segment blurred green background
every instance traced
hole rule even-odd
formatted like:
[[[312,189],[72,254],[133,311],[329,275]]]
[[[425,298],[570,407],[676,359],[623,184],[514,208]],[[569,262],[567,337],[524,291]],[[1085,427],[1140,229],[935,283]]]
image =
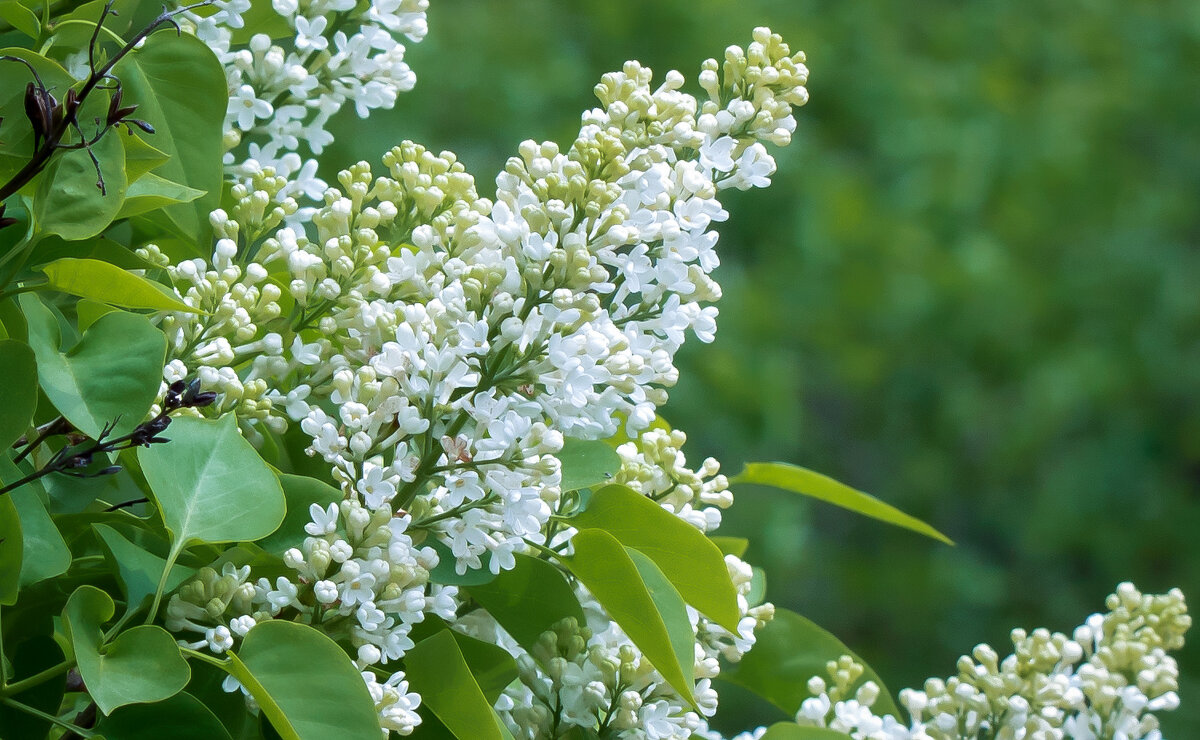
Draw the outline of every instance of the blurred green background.
[[[1188,0],[1129,3],[1103,0],[928,2],[780,0],[588,0],[584,2],[432,0],[429,38],[408,53],[419,84],[391,110],[361,122],[350,113],[336,122],[337,144],[323,157],[326,175],[357,159],[373,160],[403,137],[457,152],[488,193],[494,174],[523,138],[570,141],[600,75],[635,57],[661,73],[676,67],[692,78],[701,60],[748,41],[752,27],[767,24],[809,55],[811,103],[799,112],[796,142],[778,156],[780,171],[770,190],[727,194],[719,280],[726,290],[717,342],[687,347],[666,418],[689,433],[692,460],[714,454],[734,473],[744,460],[787,460],[821,470],[925,518],[959,543],[953,549],[830,508],[764,490],[742,490],[722,532],[755,537],[749,558],[767,569],[771,600],[802,612],[832,630],[876,667],[894,690],[954,672],[954,658],[981,641],[1004,647],[1011,626],[1071,629],[1122,579],[1151,591],[1179,586],[1200,601],[1200,290],[1200,3]],[[1165,721],[1167,738],[1200,737],[1200,649],[1183,652],[1183,708]],[[771,720],[742,705],[722,713],[727,724]]]

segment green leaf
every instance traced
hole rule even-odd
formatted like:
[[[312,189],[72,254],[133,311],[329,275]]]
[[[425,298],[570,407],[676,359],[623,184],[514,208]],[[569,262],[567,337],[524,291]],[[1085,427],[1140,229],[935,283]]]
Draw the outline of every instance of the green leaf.
[[[760,740],[844,740],[850,736],[845,733],[832,729],[808,726],[801,726],[795,723],[781,722],[770,726]]]
[[[94,731],[108,740],[161,740],[166,737],[175,740],[231,740],[230,736],[215,714],[195,697],[185,692],[181,692],[161,702],[127,706],[102,719]]]
[[[136,115],[156,128],[151,142],[170,158],[155,169],[163,179],[206,193],[193,201],[168,206],[158,215],[179,234],[206,249],[210,238],[209,213],[218,207],[222,178],[222,131],[228,96],[224,71],[211,49],[203,42],[188,34],[178,36],[172,28],[152,34],[140,49],[131,53],[116,65],[113,72],[122,81],[124,100],[138,105]]]
[[[279,735],[286,740],[327,740],[331,738],[378,738],[380,731],[375,705],[360,674],[344,651],[328,637],[309,626],[280,620],[262,622],[249,631],[236,655],[231,654],[226,668],[252,695]]]
[[[29,342],[36,356],[41,387],[54,406],[78,429],[92,438],[97,437],[106,424],[115,422],[114,435],[126,434],[142,421],[158,393],[166,350],[166,337],[143,316],[118,311],[101,317],[84,334],[78,343],[66,353],[59,352],[60,330],[55,315],[32,294],[18,296],[29,327]]]
[[[85,299],[80,299],[76,305],[76,310],[77,324],[80,331],[85,331],[93,325],[101,316],[120,310],[107,304]]]
[[[621,458],[612,447],[603,441],[582,440],[565,438],[562,451],[555,456],[560,460],[562,476],[561,490],[565,492],[609,483],[621,468]]]
[[[901,715],[886,686],[870,667],[833,635],[799,614],[777,607],[774,618],[756,633],[756,643],[740,662],[723,666],[720,679],[742,686],[770,702],[790,715],[794,715],[804,700],[812,696],[807,687],[808,680],[815,676],[828,680],[827,663],[847,654],[865,667],[864,675],[852,686],[851,693],[868,680],[876,683],[881,692],[872,709],[878,715],[890,714],[900,719]]]
[[[578,532],[572,540],[575,554],[561,559],[571,571],[587,588],[671,686],[690,703],[694,702],[691,675],[694,658],[690,647],[686,658],[676,654],[672,635],[691,628],[685,614],[682,624],[665,622],[674,615],[661,613],[647,583],[625,547],[609,533],[598,529],[585,529]]]
[[[171,181],[152,173],[146,173],[127,187],[125,200],[117,218],[127,218],[167,207],[174,204],[189,203],[205,195],[204,191],[193,188]]]
[[[751,587],[746,596],[747,602],[750,607],[757,606],[765,601],[766,587],[766,574],[764,570],[756,566],[752,566],[752,572]]]
[[[111,714],[114,709],[128,704],[157,702],[167,699],[182,690],[190,678],[190,669],[172,635],[160,627],[151,625],[137,626],[122,632],[112,641],[105,644],[102,625],[114,616],[115,604],[108,594],[92,586],[84,585],[74,591],[63,612],[64,627],[72,645],[80,674],[92,698],[104,714]]]
[[[743,471],[729,482],[736,484],[746,483],[770,486],[818,499],[875,519],[914,531],[950,545],[954,544],[950,539],[929,525],[868,494],[858,491],[827,476],[801,467],[785,463],[748,463]]]
[[[304,528],[311,520],[310,509],[312,504],[318,504],[323,510],[330,504],[341,502],[344,497],[341,491],[321,481],[306,476],[286,474],[280,474],[278,478],[286,500],[286,513],[282,523],[271,535],[258,542],[259,546],[270,553],[281,554],[291,547],[299,547],[308,535]]]
[[[24,101],[26,82],[32,82],[33,78],[23,64],[9,61],[0,62],[0,73],[6,84],[0,86],[0,183],[6,182],[26,165],[33,152],[33,130],[25,114]],[[60,64],[28,49],[20,48],[5,48],[0,51],[0,56],[12,56],[31,62],[45,85],[55,91],[55,95],[61,99],[61,94],[74,85],[76,81]]]
[[[175,299],[170,297],[146,279],[103,261],[90,259],[62,258],[40,268],[46,274],[49,286],[54,290],[116,306],[127,308],[197,313],[201,312]]]
[[[20,587],[20,575],[23,557],[22,535],[19,517],[15,506],[9,495],[2,495],[0,499],[0,606],[15,604]]]
[[[124,164],[124,152],[120,134],[114,130],[110,130],[89,148],[99,161],[105,190],[100,191],[95,165],[87,150],[81,149],[55,154],[47,167],[38,177],[33,199],[33,215],[38,233],[58,235],[67,240],[80,240],[95,236],[108,227],[117,216],[123,204],[127,185]]]
[[[103,236],[88,240],[83,243],[66,241],[58,237],[48,236],[39,240],[35,254],[31,258],[31,265],[37,268],[64,258],[83,258],[105,262],[126,270],[135,270],[158,269],[157,265],[139,256],[129,247]]]
[[[11,657],[14,670],[9,682],[27,679],[64,661],[63,651],[56,641],[48,635],[34,635],[18,645]],[[0,704],[0,738],[7,740],[29,740],[46,737],[52,726],[50,721],[37,717],[4,704]],[[50,715],[57,715],[66,688],[66,674],[64,673],[10,697],[14,700]]]
[[[0,340],[0,450],[6,450],[27,430],[36,407],[37,395],[37,367],[32,349],[25,343],[9,339]]]
[[[709,538],[718,548],[722,553],[727,555],[731,554],[739,558],[743,558],[749,546],[749,540],[745,538],[726,536],[710,536]]]
[[[571,587],[560,570],[549,562],[525,555],[515,554],[515,568],[501,573],[490,583],[466,587],[471,596],[526,650],[531,650],[542,634],[564,618],[572,617],[581,626],[587,625],[583,611]]]
[[[414,690],[422,695],[422,701],[455,736],[463,740],[503,740],[503,729],[483,692],[473,676],[454,636],[444,629],[417,643],[405,656],[406,676]]]
[[[685,602],[668,578],[648,556],[637,550],[626,547],[626,553],[633,562],[667,629],[671,647],[685,675],[691,676],[688,669],[694,661],[695,635],[688,618]],[[694,704],[690,694],[685,694],[685,698]],[[688,680],[687,687],[690,691],[693,685]]]
[[[140,608],[156,591],[158,582],[167,564],[165,560],[135,544],[108,525],[98,523],[92,526],[108,554],[108,558],[115,570],[126,597],[126,612],[132,612]],[[196,572],[192,569],[172,564],[170,576],[166,580],[164,593],[170,593]]]
[[[71,563],[71,553],[58,529],[47,512],[43,502],[44,492],[38,481],[32,481],[12,491],[5,496],[11,499],[21,523],[21,532],[23,556],[20,571],[20,586],[24,587],[66,572]],[[9,484],[21,479],[26,474],[4,455],[0,455],[0,483]]]
[[[453,636],[471,673],[490,704],[494,704],[502,691],[518,677],[518,669],[515,661],[507,651],[495,644],[478,639],[453,630],[441,619],[435,616],[428,616],[422,622],[415,624],[408,637],[415,642],[420,642],[441,631],[445,631]]]
[[[587,508],[569,520],[573,527],[601,529],[613,535],[621,544],[641,551],[653,560],[689,604],[728,630],[735,632],[740,618],[736,589],[731,580],[721,552],[716,545],[697,529],[664,509],[655,502],[625,486],[611,485],[595,491]]]
[[[274,532],[283,520],[285,512],[285,498],[278,479],[249,443],[239,433],[234,415],[230,414],[217,421],[185,417],[174,420],[162,435],[171,442],[138,449],[137,457],[172,540],[173,553],[177,554],[188,543],[226,543],[258,540]]]
[[[15,0],[6,0],[0,3],[0,18],[32,39],[37,40],[41,30],[41,24],[37,15]]]
[[[134,132],[125,136],[126,173],[130,186],[127,192],[127,200],[132,197],[131,192],[141,178],[146,174],[169,160],[170,156],[146,142],[141,133]]]

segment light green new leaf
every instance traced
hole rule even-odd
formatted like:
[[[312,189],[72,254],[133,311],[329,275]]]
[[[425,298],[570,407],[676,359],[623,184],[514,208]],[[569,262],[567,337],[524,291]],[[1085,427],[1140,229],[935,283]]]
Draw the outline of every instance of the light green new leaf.
[[[20,521],[16,508],[9,495],[0,496],[0,606],[11,605],[16,602],[20,586],[20,575],[23,557],[22,535]]]
[[[19,583],[23,587],[63,574],[70,567],[71,554],[61,534],[46,510],[43,500],[45,494],[39,481],[32,481],[12,491],[5,496],[11,499],[21,523],[22,548],[23,552]],[[11,484],[26,475],[6,455],[0,455],[0,484]]]
[[[136,611],[155,593],[158,582],[166,567],[165,560],[131,542],[110,526],[98,523],[92,526],[108,554],[110,562],[115,568],[126,597],[126,612]],[[168,594],[195,573],[193,569],[173,564],[163,592]]]
[[[40,36],[41,24],[37,15],[31,10],[15,0],[6,0],[0,3],[0,19],[6,21],[14,28],[35,40]]]
[[[686,674],[694,661],[695,636],[688,618],[685,602],[671,582],[651,559],[640,551],[626,547],[626,553],[635,566],[642,581],[667,629],[671,647],[679,664]],[[692,685],[690,680],[687,685],[690,691]],[[684,696],[691,702],[690,696]]]
[[[170,297],[146,279],[103,261],[92,259],[63,258],[40,267],[47,277],[49,286],[54,290],[116,306],[127,308],[196,313],[201,312],[178,300]]]
[[[37,398],[37,368],[33,351],[25,343],[9,339],[0,340],[0,450],[8,449],[27,429],[35,411]]]
[[[331,738],[378,738],[379,722],[374,703],[358,671],[344,651],[328,637],[310,626],[279,620],[260,623],[249,631],[236,655],[231,653],[226,668],[253,696],[282,740],[327,740]]]
[[[166,351],[166,337],[144,317],[126,312],[116,312],[101,317],[86,331],[78,343],[65,353],[60,352],[60,328],[54,315],[34,294],[22,294],[19,298],[29,328],[29,342],[36,356],[41,387],[57,410],[80,431],[95,438],[106,425],[115,421],[114,436],[128,433],[142,421],[158,393]]]
[[[234,415],[230,414],[217,421],[186,417],[175,419],[161,435],[171,442],[138,449],[137,457],[172,540],[172,552],[169,561],[188,543],[221,543],[254,541],[270,535],[284,519],[285,499],[278,479],[249,443],[238,432]]]
[[[801,726],[794,723],[781,722],[770,726],[760,740],[845,740],[850,736],[845,733],[832,729],[808,726]]]
[[[611,534],[623,545],[639,550],[651,558],[689,604],[728,630],[735,631],[740,617],[736,589],[731,580],[720,549],[701,532],[664,509],[653,501],[627,487],[611,485],[595,491],[587,508],[569,520],[574,527],[602,529]]]
[[[812,695],[807,686],[808,680],[815,676],[830,680],[825,665],[847,654],[866,668],[863,676],[852,687],[850,694],[866,681],[874,681],[881,691],[872,711],[879,715],[890,714],[901,720],[901,715],[887,689],[878,675],[838,639],[805,617],[785,609],[777,608],[774,619],[756,633],[756,643],[740,662],[723,666],[721,679],[744,687],[791,715],[795,714],[803,701]]]
[[[90,148],[100,165],[105,191],[101,192],[94,163],[86,150],[81,149],[55,154],[47,168],[39,176],[33,198],[33,213],[38,233],[58,235],[69,241],[85,239],[99,234],[115,220],[123,204],[127,185],[124,163],[123,143],[119,134],[111,130]]]
[[[740,474],[730,480],[731,484],[749,483],[774,487],[818,499],[875,519],[911,530],[953,546],[951,540],[931,526],[868,494],[858,491],[827,476],[801,467],[785,463],[748,463]]]
[[[326,509],[329,504],[341,502],[344,497],[340,490],[321,481],[306,476],[286,474],[280,474],[278,478],[286,500],[286,513],[282,524],[269,536],[257,543],[263,549],[279,556],[291,547],[300,547],[308,535],[304,528],[311,520],[310,507],[315,503]]]
[[[446,622],[435,616],[428,616],[425,620],[415,625],[408,637],[418,643],[441,631],[446,631],[453,637],[473,677],[489,704],[494,704],[502,692],[517,678],[519,673],[515,660],[507,651],[495,644],[477,639],[450,629]]]
[[[214,53],[205,43],[191,35],[178,35],[171,28],[152,34],[140,49],[131,53],[115,66],[113,73],[122,81],[124,100],[138,105],[136,115],[156,128],[150,142],[170,157],[155,170],[164,179],[206,193],[193,201],[169,206],[162,211],[163,218],[179,235],[194,240],[196,245],[207,245],[211,229],[207,215],[218,206],[222,179],[222,131],[228,96],[224,72]]]
[[[141,133],[134,132],[125,136],[126,173],[130,188],[127,192],[127,199],[131,197],[131,190],[135,187],[142,176],[168,161],[169,155],[146,142]]]
[[[582,440],[566,438],[562,450],[555,455],[561,463],[562,482],[560,488],[565,492],[604,484],[610,482],[621,467],[621,458],[612,447],[603,441]]]
[[[189,203],[203,196],[205,192],[166,179],[153,173],[146,173],[128,186],[124,203],[116,218],[127,218],[181,203]]]
[[[466,587],[469,594],[523,647],[530,651],[541,635],[562,619],[572,617],[582,626],[585,622],[583,611],[572,589],[560,570],[549,562],[525,555],[517,554],[515,568],[500,573],[491,583]]]
[[[682,630],[690,632],[691,628],[685,614],[682,624],[666,622],[674,615],[661,613],[639,569],[624,546],[609,533],[598,529],[582,529],[572,540],[575,554],[561,559],[576,577],[581,581],[671,686],[690,703],[694,703],[691,670],[694,659],[689,648],[686,658],[676,653],[672,636]]]
[[[421,694],[423,703],[459,740],[503,740],[502,728],[488,701],[473,675],[454,637],[449,630],[442,630],[416,644],[405,656],[406,676],[414,690]]]
[[[94,730],[106,740],[161,740],[166,737],[172,740],[231,740],[230,735],[215,714],[199,700],[187,692],[182,692],[163,701],[151,704],[135,704],[118,710],[110,716],[103,719]]]
[[[79,672],[92,698],[103,713],[107,715],[120,706],[137,703],[151,703],[165,700],[182,690],[190,678],[190,669],[172,635],[161,627],[150,625],[139,626],[123,631],[111,642],[105,644],[102,625],[114,616],[115,605],[108,593],[91,586],[80,586],[70,597],[63,612],[63,625],[74,650]]]

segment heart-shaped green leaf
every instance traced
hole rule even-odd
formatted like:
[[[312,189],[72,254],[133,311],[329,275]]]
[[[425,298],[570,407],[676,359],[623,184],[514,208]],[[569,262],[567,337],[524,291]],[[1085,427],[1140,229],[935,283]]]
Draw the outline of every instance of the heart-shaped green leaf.
[[[249,443],[239,434],[234,416],[230,414],[217,421],[186,417],[175,420],[162,435],[171,442],[139,449],[137,457],[173,541],[173,549],[178,550],[192,542],[209,543],[248,542],[266,537],[278,528],[285,515],[285,498],[278,479]]]
[[[416,644],[405,656],[406,676],[414,690],[421,694],[423,703],[460,740],[504,740],[503,728],[471,671],[454,637],[449,630],[442,630]]]
[[[664,509],[653,501],[627,487],[613,485],[595,491],[587,508],[569,520],[574,527],[602,529],[612,535],[623,545],[639,550],[651,558],[689,604],[731,632],[736,632],[740,615],[737,602],[737,593],[730,577],[721,552],[716,545],[697,529]]]
[[[853,686],[851,692],[867,681],[874,681],[881,692],[872,709],[878,715],[890,714],[900,719],[900,714],[884,683],[870,667],[834,636],[803,616],[785,609],[777,608],[773,619],[756,632],[756,643],[740,662],[724,666],[720,678],[748,689],[791,715],[795,714],[804,700],[812,696],[807,684],[814,675],[828,680],[826,664],[848,654],[866,668],[864,674]]]
[[[0,343],[0,450],[8,449],[27,429],[36,407],[37,395],[37,367],[32,349],[22,342],[4,338]]]
[[[49,286],[58,291],[116,306],[127,308],[201,313],[195,309],[168,295],[146,279],[103,261],[92,259],[63,258],[40,267],[47,277]]]
[[[185,692],[181,692],[163,701],[151,704],[139,704],[123,707],[101,721],[96,728],[96,733],[107,740],[161,740],[166,737],[175,740],[231,740],[230,735],[215,714],[195,697]]]
[[[208,216],[219,204],[222,175],[221,161],[223,124],[228,98],[225,74],[213,51],[199,39],[187,34],[181,36],[169,28],[151,35],[140,48],[127,56],[116,65],[113,72],[122,82],[125,100],[138,105],[136,116],[151,124],[156,131],[150,143],[170,157],[154,171],[164,179],[205,193],[204,197],[166,207],[158,216],[178,234],[206,247],[211,233]]]
[[[561,490],[565,492],[609,483],[620,469],[622,459],[611,446],[603,441],[566,438],[562,450],[554,456],[561,462]]]
[[[748,483],[769,486],[815,498],[881,521],[911,530],[951,545],[955,544],[949,538],[929,525],[864,492],[858,491],[827,476],[801,467],[785,463],[748,463],[742,472],[729,481],[734,484]]]
[[[54,406],[79,430],[95,439],[106,425],[115,421],[114,436],[128,433],[142,421],[158,393],[166,350],[166,337],[144,317],[126,312],[116,312],[100,317],[84,334],[78,343],[65,353],[60,351],[60,329],[54,314],[33,295],[25,293],[19,297],[29,327],[29,342],[36,356],[41,387]]]
[[[686,631],[691,635],[691,627],[685,612],[680,624],[677,614],[660,612],[658,604],[639,568],[625,547],[609,533],[598,529],[585,529],[578,532],[572,540],[575,554],[561,559],[587,588],[671,686],[690,703],[694,703],[691,671],[694,659],[690,646],[685,657],[676,653],[674,636]],[[652,585],[661,591],[661,582]]]
[[[226,668],[254,697],[278,734],[285,740],[327,740],[331,738],[378,738],[380,731],[375,705],[360,674],[344,651],[328,637],[310,626],[284,621],[267,621],[257,625],[248,633],[236,655],[231,654]]]
[[[583,611],[571,587],[560,570],[550,563],[533,557],[517,554],[514,568],[501,573],[490,583],[467,587],[472,598],[484,607],[491,616],[526,650],[531,650],[541,635],[562,619],[573,616],[580,625],[586,624]]]
[[[71,596],[63,612],[64,627],[72,645],[80,674],[92,698],[104,714],[111,714],[114,709],[128,704],[157,702],[167,699],[182,690],[190,678],[190,669],[172,635],[160,627],[151,625],[138,626],[121,632],[113,641],[105,644],[102,625],[113,617],[115,606],[108,594],[92,586],[80,586]]]

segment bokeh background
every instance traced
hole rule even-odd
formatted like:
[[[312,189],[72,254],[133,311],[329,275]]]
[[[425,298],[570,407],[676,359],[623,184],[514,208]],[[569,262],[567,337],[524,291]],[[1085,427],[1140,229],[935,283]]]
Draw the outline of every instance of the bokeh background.
[[[373,160],[403,137],[457,152],[487,192],[497,169],[524,138],[570,142],[599,75],[635,57],[662,74],[673,67],[693,78],[701,60],[748,41],[752,27],[767,24],[809,55],[811,103],[799,112],[796,142],[778,155],[780,171],[770,190],[729,194],[721,244],[722,324],[715,344],[688,346],[666,419],[689,434],[690,457],[717,456],[732,473],[746,460],[785,460],[826,472],[924,518],[958,541],[954,549],[817,504],[765,490],[742,490],[722,532],[755,538],[748,558],[767,569],[770,598],[825,625],[875,666],[893,691],[954,672],[954,658],[981,641],[1004,646],[1011,626],[1073,628],[1122,579],[1149,590],[1181,586],[1200,604],[1200,36],[1200,5],[1193,0],[923,1],[767,0],[433,0],[428,39],[408,52],[419,83],[394,109],[361,122],[350,113],[336,123],[337,143],[323,158],[327,178],[348,161]],[[1183,708],[1166,719],[1168,738],[1200,737],[1200,651],[1193,645],[1182,654]],[[730,702],[721,715],[726,727],[774,719],[749,702]]]

